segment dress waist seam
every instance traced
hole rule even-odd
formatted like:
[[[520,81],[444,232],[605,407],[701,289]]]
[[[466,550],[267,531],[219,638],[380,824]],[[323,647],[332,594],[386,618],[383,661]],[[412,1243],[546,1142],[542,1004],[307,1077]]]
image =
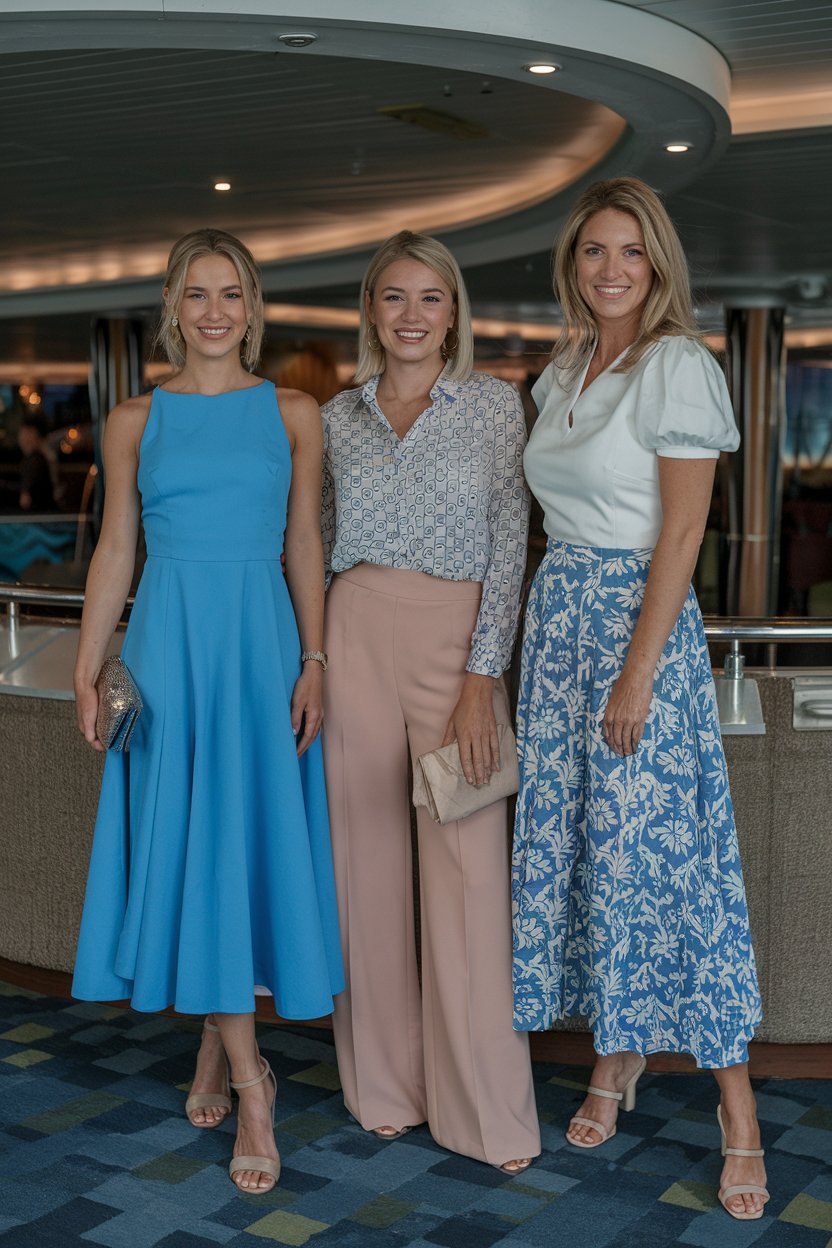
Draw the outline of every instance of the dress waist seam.
[[[217,564],[226,563],[232,564],[243,563],[273,563],[280,564],[282,552],[275,556],[266,556],[243,558],[236,556],[227,558],[186,556],[154,553],[148,552],[147,560],[166,560],[172,562]]]

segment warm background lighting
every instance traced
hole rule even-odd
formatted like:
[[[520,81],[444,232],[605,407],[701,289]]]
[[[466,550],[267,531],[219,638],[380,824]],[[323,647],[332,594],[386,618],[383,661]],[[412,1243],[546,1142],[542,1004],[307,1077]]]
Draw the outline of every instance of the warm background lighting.
[[[554,63],[538,63],[527,66],[528,73],[540,75],[548,75],[557,72],[560,66]]]
[[[224,181],[219,181],[214,184],[215,191],[230,191],[231,187],[230,182]]]
[[[675,154],[678,153],[684,153],[690,150],[691,144],[679,142],[681,143],[675,143],[667,144],[665,150],[669,153]]]

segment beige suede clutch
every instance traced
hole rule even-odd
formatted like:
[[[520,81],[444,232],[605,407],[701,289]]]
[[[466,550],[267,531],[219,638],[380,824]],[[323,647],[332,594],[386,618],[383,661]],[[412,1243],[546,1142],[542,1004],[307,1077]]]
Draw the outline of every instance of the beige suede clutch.
[[[415,806],[425,805],[432,819],[442,825],[459,820],[501,799],[517,793],[519,786],[519,774],[515,736],[509,724],[498,724],[497,729],[500,753],[500,770],[493,772],[488,783],[478,786],[469,784],[463,772],[457,743],[434,750],[420,757],[414,770],[413,802]]]

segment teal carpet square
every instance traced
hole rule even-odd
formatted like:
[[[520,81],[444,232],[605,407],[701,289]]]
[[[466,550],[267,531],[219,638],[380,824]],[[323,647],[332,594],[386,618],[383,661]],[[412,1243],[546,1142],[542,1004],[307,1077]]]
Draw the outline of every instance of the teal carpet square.
[[[199,1038],[199,1022],[113,1010],[105,1006],[12,993],[0,997],[0,1031],[21,1037],[0,1042],[0,1059],[37,1048],[49,1058],[29,1066],[0,1061],[0,1244],[13,1248],[202,1248],[213,1243],[239,1248],[308,1244],[312,1248],[659,1248],[686,1245],[720,1248],[827,1248],[832,1232],[779,1219],[788,1210],[820,1219],[832,1201],[832,1081],[756,1081],[773,1199],[760,1223],[737,1223],[713,1206],[720,1170],[715,1083],[705,1075],[649,1075],[635,1113],[624,1115],[618,1134],[599,1150],[573,1150],[562,1133],[580,1098],[590,1072],[542,1064],[534,1069],[543,1123],[543,1155],[517,1178],[442,1149],[422,1125],[400,1141],[381,1142],[351,1120],[333,1083],[335,1061],[330,1032],[307,1028],[261,1027],[260,1044],[276,1071],[279,1087],[277,1140],[283,1151],[284,1171],[278,1189],[262,1197],[236,1194],[226,1172],[234,1140],[234,1120],[213,1131],[195,1131],[184,1117],[184,1102]],[[677,1205],[659,1199],[677,1183],[683,1197]]]

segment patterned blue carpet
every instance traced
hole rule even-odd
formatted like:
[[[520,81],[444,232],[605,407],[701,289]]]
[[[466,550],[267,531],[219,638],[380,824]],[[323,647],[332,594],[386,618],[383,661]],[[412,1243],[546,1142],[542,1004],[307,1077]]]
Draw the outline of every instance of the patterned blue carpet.
[[[539,1064],[535,1070],[545,1152],[533,1168],[517,1179],[442,1151],[423,1128],[387,1145],[360,1130],[342,1107],[330,1033],[261,1026],[260,1042],[279,1078],[278,1140],[284,1164],[280,1186],[267,1196],[239,1196],[226,1176],[234,1127],[197,1132],[181,1112],[198,1038],[198,1023],[47,998],[0,983],[0,1247],[67,1248],[71,1245],[106,1245],[112,1248],[201,1248],[211,1244],[261,1248],[266,1244],[350,1248],[538,1248],[559,1244],[577,1248],[661,1248],[665,1245],[700,1245],[706,1248],[832,1248],[832,1082],[758,1081],[757,1090],[772,1199],[761,1222],[734,1222],[715,1204],[719,1164],[715,1082],[699,1075],[647,1075],[641,1082],[637,1110],[624,1118],[617,1136],[598,1151],[576,1151],[563,1140],[562,1127],[579,1103],[588,1071]]]

